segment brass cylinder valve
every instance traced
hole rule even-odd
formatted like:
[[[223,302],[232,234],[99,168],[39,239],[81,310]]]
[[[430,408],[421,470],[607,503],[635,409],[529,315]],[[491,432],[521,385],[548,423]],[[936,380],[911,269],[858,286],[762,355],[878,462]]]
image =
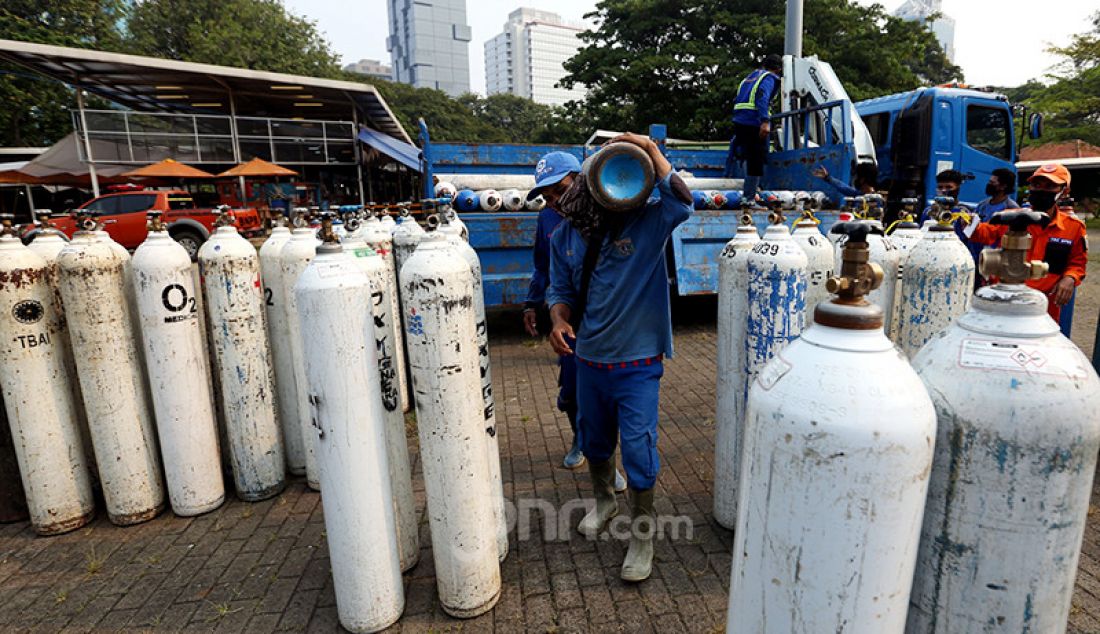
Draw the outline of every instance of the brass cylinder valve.
[[[1026,210],[1015,210],[996,213],[990,219],[990,224],[1010,227],[1008,232],[1001,238],[1000,248],[983,250],[979,257],[979,272],[984,277],[997,277],[1002,283],[1017,284],[1044,277],[1049,271],[1049,266],[1046,262],[1025,260],[1032,244],[1032,238],[1027,228],[1032,225],[1042,225],[1050,220],[1048,214]]]
[[[866,295],[878,288],[884,280],[884,272],[880,265],[870,261],[870,252],[866,237],[872,233],[882,235],[882,229],[863,222],[845,222],[834,225],[830,232],[847,235],[842,254],[842,262],[839,274],[827,280],[826,289],[836,296],[832,301],[819,303],[815,310],[814,320],[817,324],[841,328],[863,330],[881,328],[883,324],[883,310],[865,299]]]
[[[227,226],[232,226],[236,224],[236,219],[229,205],[219,205],[213,211],[218,215],[214,225],[218,227]]]
[[[309,226],[309,209],[304,207],[297,207],[293,209],[293,213],[291,223],[294,228],[303,228]]]
[[[16,232],[13,226],[14,214],[4,213],[0,215],[0,236],[17,236]]]
[[[150,231],[155,231],[157,232],[164,231],[166,228],[162,220],[162,211],[156,210],[147,211],[147,229]]]
[[[321,213],[321,223],[320,238],[324,244],[335,244],[340,242],[339,238],[333,230],[333,224],[335,217],[335,212],[326,211]]]

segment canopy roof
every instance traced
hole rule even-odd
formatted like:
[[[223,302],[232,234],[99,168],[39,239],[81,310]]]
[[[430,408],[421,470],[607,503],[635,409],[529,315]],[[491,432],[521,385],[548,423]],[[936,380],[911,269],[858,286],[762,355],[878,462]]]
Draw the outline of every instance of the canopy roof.
[[[249,161],[238,165],[217,175],[219,177],[235,177],[239,176],[252,177],[298,176],[297,172],[292,170],[256,157]]]
[[[193,178],[206,179],[213,178],[214,175],[204,171],[168,158],[122,174],[123,176],[134,177],[183,178]]]
[[[174,112],[231,114],[262,117],[304,117],[314,119],[348,120],[354,107],[361,122],[407,144],[412,141],[378,91],[369,84],[261,71],[0,39],[0,60],[13,63],[137,110],[156,110]]]

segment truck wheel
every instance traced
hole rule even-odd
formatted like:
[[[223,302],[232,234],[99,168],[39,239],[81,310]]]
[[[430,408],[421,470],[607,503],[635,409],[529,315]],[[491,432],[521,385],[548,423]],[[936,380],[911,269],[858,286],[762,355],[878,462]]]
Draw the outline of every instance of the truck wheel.
[[[204,241],[203,235],[191,229],[180,229],[171,233],[171,237],[178,243],[185,248],[192,261],[197,260],[198,251]]]

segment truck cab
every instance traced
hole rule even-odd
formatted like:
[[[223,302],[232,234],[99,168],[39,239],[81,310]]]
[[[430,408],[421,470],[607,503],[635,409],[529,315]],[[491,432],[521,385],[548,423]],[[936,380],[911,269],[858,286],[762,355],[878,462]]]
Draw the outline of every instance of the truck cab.
[[[892,200],[915,194],[929,202],[935,195],[935,176],[944,170],[955,169],[964,175],[959,200],[973,204],[985,198],[985,186],[994,169],[1003,168],[1015,171],[1016,148],[1010,104],[1004,95],[956,87],[933,87],[856,102],[856,110],[871,134],[878,162],[880,183],[889,185]]]

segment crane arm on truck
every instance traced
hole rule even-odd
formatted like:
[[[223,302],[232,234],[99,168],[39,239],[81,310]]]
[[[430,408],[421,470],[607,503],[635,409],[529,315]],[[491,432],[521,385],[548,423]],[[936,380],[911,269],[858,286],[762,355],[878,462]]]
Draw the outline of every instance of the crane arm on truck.
[[[781,88],[781,109],[788,111],[795,111],[839,100],[846,101],[847,117],[835,117],[831,118],[832,132],[838,138],[844,138],[842,127],[845,123],[844,119],[850,122],[852,137],[859,163],[877,163],[874,143],[869,131],[857,112],[846,91],[830,65],[816,56],[804,57],[784,55],[783,60],[784,71]],[[825,126],[829,124],[822,111],[813,115],[816,119],[811,132],[811,139],[823,133]],[[779,135],[785,142],[798,143],[802,137],[800,129],[797,134]],[[801,123],[792,121],[796,126]],[[793,147],[783,149],[798,149]]]

